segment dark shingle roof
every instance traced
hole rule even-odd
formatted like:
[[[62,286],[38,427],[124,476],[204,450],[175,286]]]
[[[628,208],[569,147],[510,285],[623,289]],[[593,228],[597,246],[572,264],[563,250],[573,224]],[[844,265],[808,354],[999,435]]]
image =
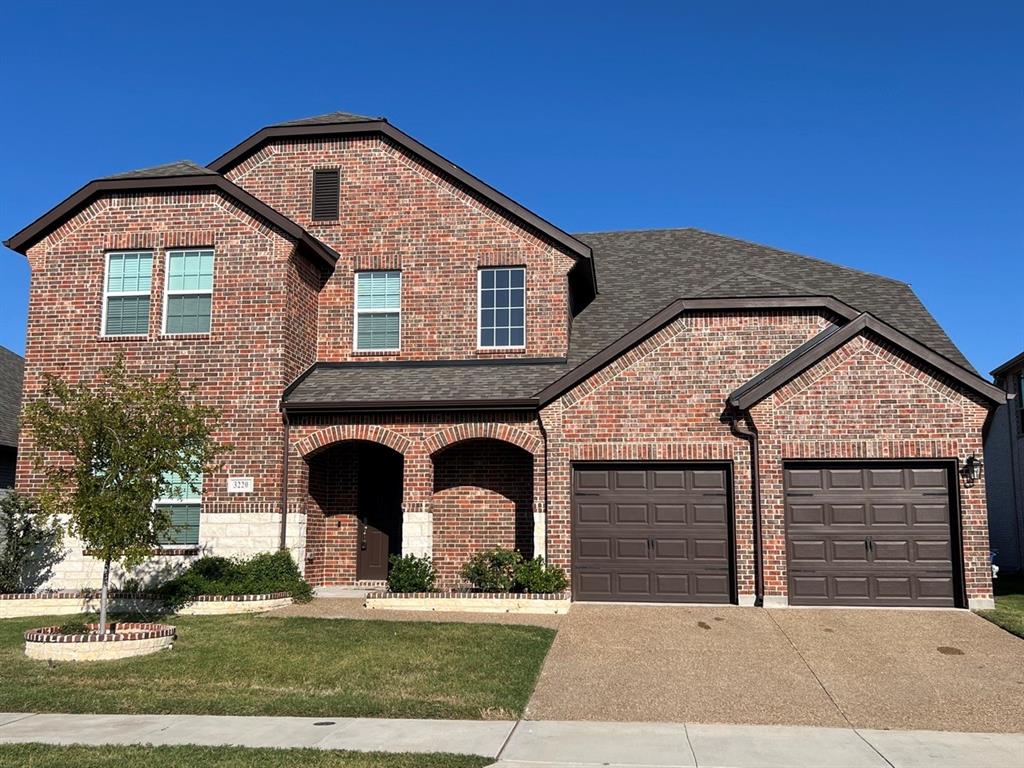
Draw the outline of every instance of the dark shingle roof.
[[[120,179],[132,179],[177,177],[184,176],[217,175],[216,173],[189,160],[181,160],[170,163],[121,173],[103,177],[107,180]]]
[[[971,366],[906,283],[781,250],[695,229],[677,229],[575,234],[594,249],[600,294],[574,321],[570,362],[576,365],[611,343],[675,299],[702,297],[825,295],[834,297],[860,311],[870,313],[972,372]]]
[[[365,116],[341,111],[337,111],[329,113],[277,123],[269,127],[278,127],[312,125],[327,125],[331,124],[365,122],[382,120],[385,118]]]
[[[512,364],[491,363],[434,365],[385,363],[318,364],[285,398],[289,405],[331,402],[360,403],[386,401],[434,401],[501,400],[530,397],[549,383],[568,371],[568,366],[560,362],[520,363]]]
[[[24,369],[24,360],[20,355],[0,346],[0,445],[16,447],[18,436],[18,423],[20,410]]]

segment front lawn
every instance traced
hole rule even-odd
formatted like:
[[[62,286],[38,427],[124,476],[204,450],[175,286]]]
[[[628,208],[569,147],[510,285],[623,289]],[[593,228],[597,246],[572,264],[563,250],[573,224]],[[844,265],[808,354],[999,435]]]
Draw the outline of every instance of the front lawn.
[[[144,657],[103,662],[47,664],[24,657],[22,633],[28,628],[68,622],[69,617],[11,619],[0,621],[0,712],[163,713],[472,719],[518,718],[527,704],[555,631],[523,625],[474,624],[224,616],[220,617],[173,617],[179,635],[173,649]]]
[[[345,768],[480,768],[494,761],[482,757],[435,754],[397,754],[324,751],[313,749],[258,749],[234,747],[168,746],[153,747],[141,746],[54,746],[37,744],[0,745],[0,768],[123,768],[127,766],[146,766],[150,768],[179,768],[183,766],[202,766],[206,768]]]
[[[1024,638],[1024,574],[1018,574],[1008,577],[1001,577],[994,580],[996,606],[994,610],[978,611],[979,615],[1020,637]]]

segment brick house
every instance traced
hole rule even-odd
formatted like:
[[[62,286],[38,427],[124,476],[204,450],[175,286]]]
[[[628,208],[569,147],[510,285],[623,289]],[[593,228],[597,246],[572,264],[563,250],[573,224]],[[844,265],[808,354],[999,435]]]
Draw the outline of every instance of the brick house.
[[[263,128],[204,168],[185,161],[93,181],[7,241],[32,267],[24,397],[36,397],[44,371],[86,380],[121,354],[138,370],[157,374],[176,367],[223,416],[220,436],[236,445],[222,467],[204,478],[200,497],[168,501],[179,527],[149,569],[174,568],[200,552],[240,555],[287,545],[315,586],[347,585],[384,579],[389,552],[430,555],[448,586],[469,554],[492,545],[514,546],[567,569],[577,600],[978,607],[991,603],[985,491],[966,466],[982,453],[982,427],[1005,393],[981,379],[905,283],[695,229],[567,234],[379,118],[337,113]],[[99,565],[71,545],[52,582],[66,588],[96,582]],[[32,492],[34,445],[22,435],[17,485]]]

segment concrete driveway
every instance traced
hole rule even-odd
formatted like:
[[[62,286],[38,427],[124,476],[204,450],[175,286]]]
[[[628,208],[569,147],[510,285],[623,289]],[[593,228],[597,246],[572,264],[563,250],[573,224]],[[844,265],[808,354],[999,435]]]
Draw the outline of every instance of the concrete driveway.
[[[1024,642],[967,611],[820,609],[765,610],[756,608],[651,606],[576,604],[563,622],[526,713],[528,719],[763,724],[997,732],[1024,732]]]

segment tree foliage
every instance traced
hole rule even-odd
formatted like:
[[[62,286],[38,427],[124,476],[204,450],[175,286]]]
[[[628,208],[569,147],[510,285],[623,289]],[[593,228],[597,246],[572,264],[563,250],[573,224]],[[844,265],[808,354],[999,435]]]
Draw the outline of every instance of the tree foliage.
[[[175,476],[198,492],[197,478],[211,469],[218,456],[231,448],[214,440],[213,431],[218,411],[197,401],[175,372],[160,378],[129,373],[123,359],[103,370],[97,382],[71,383],[47,374],[42,393],[25,407],[24,424],[36,445],[36,468],[44,477],[45,487],[39,497],[45,511],[61,524],[68,535],[80,539],[92,555],[104,561],[104,595],[108,582],[110,561],[131,567],[146,559],[172,526],[168,512],[154,506],[154,500],[182,494],[167,478]]]

